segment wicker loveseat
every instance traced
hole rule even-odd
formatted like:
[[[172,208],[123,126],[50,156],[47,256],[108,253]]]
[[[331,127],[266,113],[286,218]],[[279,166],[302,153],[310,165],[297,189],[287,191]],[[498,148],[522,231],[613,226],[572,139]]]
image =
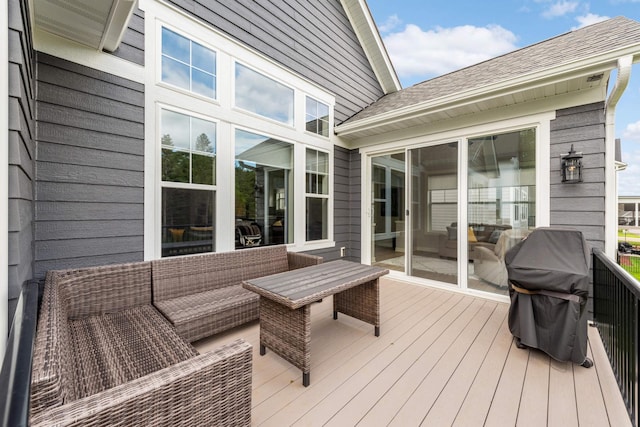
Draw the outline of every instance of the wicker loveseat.
[[[193,347],[178,335],[170,324],[151,304],[151,262],[142,262],[76,270],[52,271],[47,274],[36,336],[32,366],[30,421],[32,426],[73,425],[143,425],[166,426],[221,425],[251,425],[251,380],[252,348],[248,343],[238,340],[215,351],[199,355]]]
[[[168,319],[182,337],[190,342],[209,336],[256,319],[259,315],[259,295],[242,288],[241,281],[322,263],[322,257],[299,253],[287,252],[286,246],[278,245],[233,251],[183,257],[167,258],[152,261],[153,287],[153,304]]]

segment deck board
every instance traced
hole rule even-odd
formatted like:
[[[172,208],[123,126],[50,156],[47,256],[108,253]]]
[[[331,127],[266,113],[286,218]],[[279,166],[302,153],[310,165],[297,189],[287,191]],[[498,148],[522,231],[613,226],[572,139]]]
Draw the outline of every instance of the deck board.
[[[195,347],[202,353],[237,338],[242,338],[253,344],[252,424],[257,426],[382,425],[453,425],[464,426],[547,425],[551,426],[602,425],[622,426],[631,425],[596,329],[589,328],[589,353],[596,365],[590,369],[553,360],[540,351],[517,349],[507,326],[508,305],[454,292],[414,285],[383,277],[381,281],[381,337],[374,337],[372,326],[343,315],[333,321],[331,297],[312,306],[311,385],[305,388],[301,383],[301,372],[268,349],[265,356],[259,356],[259,324],[255,322],[197,342]]]

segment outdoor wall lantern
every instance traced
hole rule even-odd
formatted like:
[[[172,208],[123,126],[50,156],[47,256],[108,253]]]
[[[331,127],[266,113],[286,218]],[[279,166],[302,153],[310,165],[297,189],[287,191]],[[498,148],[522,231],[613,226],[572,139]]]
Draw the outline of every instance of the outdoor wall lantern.
[[[582,159],[583,157],[582,153],[578,153],[574,152],[573,143],[569,153],[563,156],[561,159],[562,182],[571,183],[577,183],[583,181],[582,174]]]

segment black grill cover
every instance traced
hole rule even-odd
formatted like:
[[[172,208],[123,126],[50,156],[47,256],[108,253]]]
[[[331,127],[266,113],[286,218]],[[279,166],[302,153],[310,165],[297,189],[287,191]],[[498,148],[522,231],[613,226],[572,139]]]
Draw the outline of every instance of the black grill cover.
[[[509,328],[513,335],[521,340],[524,345],[542,350],[552,357],[560,361],[570,361],[581,364],[585,361],[587,354],[587,318],[586,305],[588,294],[590,259],[588,246],[581,232],[573,229],[539,228],[505,254],[505,262],[508,274],[511,303],[509,314]],[[513,285],[533,293],[515,292]]]

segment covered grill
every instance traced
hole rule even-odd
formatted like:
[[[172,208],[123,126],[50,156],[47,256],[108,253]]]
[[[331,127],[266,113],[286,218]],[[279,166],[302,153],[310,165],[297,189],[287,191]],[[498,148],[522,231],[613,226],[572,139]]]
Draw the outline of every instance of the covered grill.
[[[509,327],[512,334],[516,337],[518,346],[537,348],[559,361],[569,361],[589,367],[593,364],[587,357],[587,316],[586,305],[588,294],[590,259],[588,246],[581,232],[573,229],[545,228],[537,228],[529,236],[507,252],[505,259],[508,275],[511,304],[509,312]]]

